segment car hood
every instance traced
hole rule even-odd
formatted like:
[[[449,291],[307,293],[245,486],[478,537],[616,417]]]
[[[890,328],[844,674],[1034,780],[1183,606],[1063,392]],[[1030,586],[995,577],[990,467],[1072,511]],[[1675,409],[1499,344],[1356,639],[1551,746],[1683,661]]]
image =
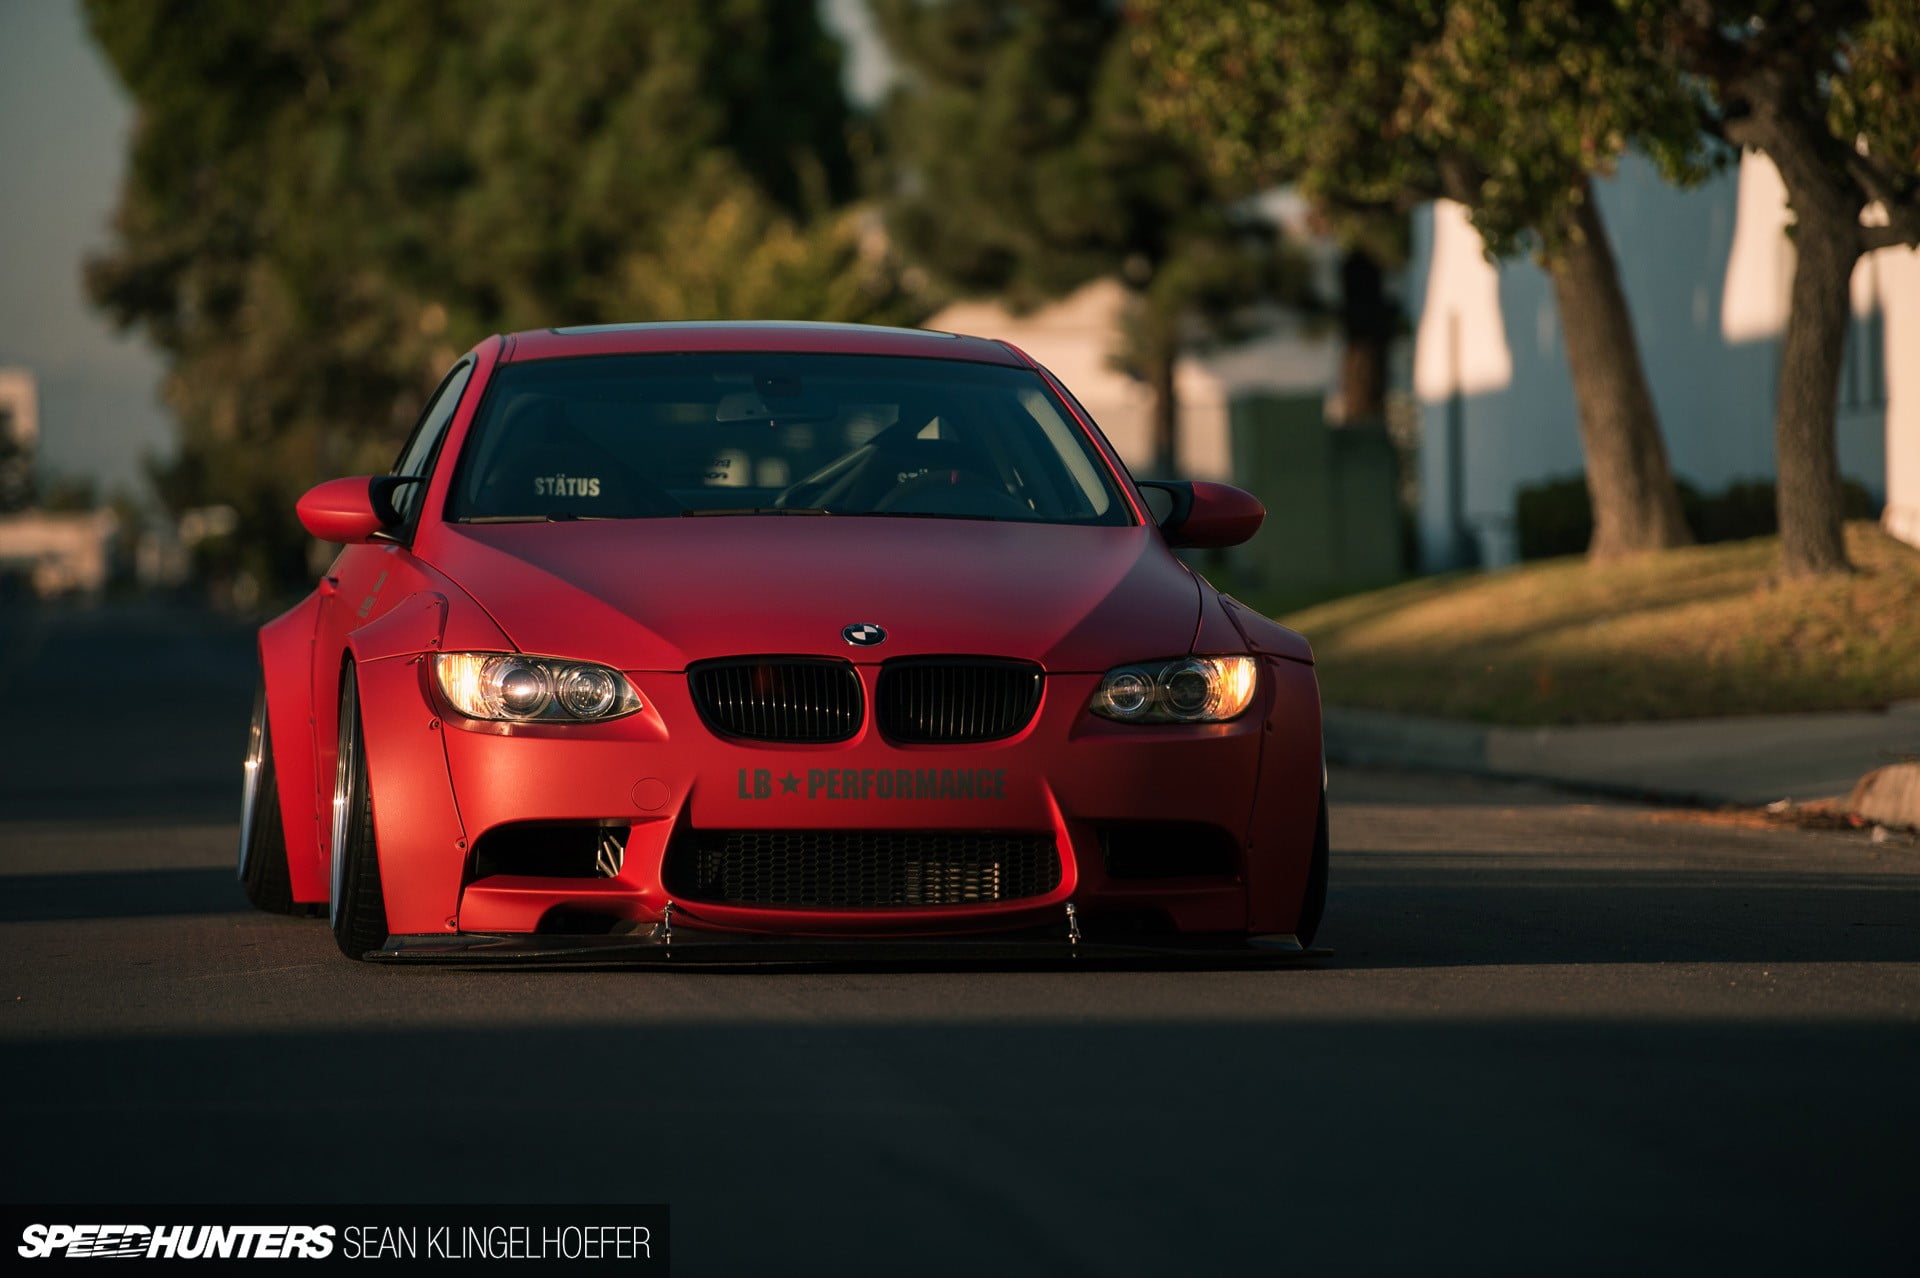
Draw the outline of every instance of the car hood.
[[[700,659],[751,654],[822,654],[867,661],[930,653],[1027,657],[1055,671],[1099,671],[1123,662],[1187,652],[1196,633],[1201,585],[1150,527],[1082,527],[935,519],[729,516],[709,518],[442,526],[429,553],[435,564],[478,600],[521,651],[596,660],[627,670],[679,670]],[[879,625],[888,637],[874,647],[851,647],[840,632],[857,622]]]

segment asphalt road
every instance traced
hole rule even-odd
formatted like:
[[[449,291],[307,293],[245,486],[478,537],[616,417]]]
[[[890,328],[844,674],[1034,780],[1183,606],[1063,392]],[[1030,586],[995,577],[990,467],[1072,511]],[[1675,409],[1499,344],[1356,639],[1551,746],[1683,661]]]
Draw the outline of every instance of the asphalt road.
[[[1863,835],[1738,828],[1520,787],[1380,774],[1335,774],[1329,960],[1289,971],[997,970],[733,974],[400,970],[345,963],[319,923],[249,913],[231,877],[239,757],[253,674],[245,631],[193,613],[121,609],[53,614],[0,609],[0,1179],[8,1202],[669,1202],[678,1273],[1042,1273],[1050,1275],[1270,1273],[1915,1273],[1920,1152],[1920,848],[1870,844]]]

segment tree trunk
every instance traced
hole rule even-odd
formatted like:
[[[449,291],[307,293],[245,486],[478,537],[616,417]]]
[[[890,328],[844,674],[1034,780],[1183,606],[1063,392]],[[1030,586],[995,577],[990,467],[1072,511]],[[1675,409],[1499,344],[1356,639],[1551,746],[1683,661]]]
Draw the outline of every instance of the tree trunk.
[[[1590,189],[1571,209],[1548,264],[1563,328],[1576,403],[1594,526],[1587,556],[1598,563],[1642,552],[1690,544],[1693,539],[1685,523],[1610,244]]]
[[[1837,403],[1849,317],[1851,275],[1860,253],[1856,219],[1838,224],[1817,214],[1797,214],[1794,240],[1796,251],[1789,316],[1782,347],[1776,414],[1777,507],[1783,575],[1792,578],[1851,572],[1844,536],[1844,500],[1837,454]]]
[[[1176,336],[1169,332],[1151,334],[1145,354],[1147,379],[1151,398],[1150,413],[1152,472],[1155,477],[1173,478],[1178,476],[1178,404],[1175,383],[1179,346]]]
[[[1346,340],[1341,369],[1341,421],[1345,423],[1376,422],[1385,419],[1386,351],[1384,342],[1370,337],[1351,337]]]
[[[1851,136],[1835,132],[1829,113],[1829,78],[1836,74],[1834,58],[1846,55],[1846,38],[1837,34],[1865,16],[1863,6],[1848,4],[1844,21],[1815,5],[1783,13],[1765,39],[1752,42],[1724,33],[1722,7],[1707,0],[1689,0],[1680,6],[1677,45],[1709,83],[1722,106],[1722,127],[1727,141],[1763,152],[1778,171],[1794,220],[1795,261],[1776,397],[1776,500],[1783,576],[1803,578],[1851,572],[1844,536],[1844,497],[1837,457],[1837,401],[1848,327],[1851,275],[1858,260],[1875,242],[1920,244],[1920,217],[1903,177],[1912,158],[1894,147],[1885,154],[1865,154]],[[1861,213],[1877,200],[1890,221],[1878,233],[1861,227]]]
[[[1342,419],[1347,422],[1384,421],[1387,380],[1387,356],[1397,320],[1397,311],[1385,292],[1383,272],[1377,261],[1364,248],[1350,249],[1341,262],[1341,315],[1344,343],[1341,377]]]

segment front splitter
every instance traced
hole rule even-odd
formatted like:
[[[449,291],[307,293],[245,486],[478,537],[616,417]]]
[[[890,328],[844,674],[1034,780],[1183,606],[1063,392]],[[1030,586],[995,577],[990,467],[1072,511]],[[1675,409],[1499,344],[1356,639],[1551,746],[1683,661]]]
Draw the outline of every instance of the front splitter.
[[[875,937],[845,938],[709,932],[682,925],[663,935],[659,927],[622,935],[573,935],[457,933],[389,936],[384,946],[364,954],[369,961],[414,964],[616,965],[667,968],[902,966],[907,967],[966,967],[980,965],[1160,965],[1242,967],[1292,964],[1330,957],[1331,949],[1302,947],[1293,936],[1100,940],[1084,937],[1076,941],[1054,930],[934,937]]]

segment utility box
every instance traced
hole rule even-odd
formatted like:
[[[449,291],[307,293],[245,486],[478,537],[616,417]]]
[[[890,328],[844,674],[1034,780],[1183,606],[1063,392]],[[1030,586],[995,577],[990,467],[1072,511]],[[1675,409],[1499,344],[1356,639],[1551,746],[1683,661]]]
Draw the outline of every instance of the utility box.
[[[1379,586],[1404,576],[1399,514],[1395,497],[1396,461],[1383,424],[1327,425],[1319,395],[1288,396],[1261,394],[1234,399],[1229,412],[1235,482],[1258,496],[1267,507],[1268,517],[1254,538],[1228,555],[1226,576],[1229,587],[1266,598],[1290,600]]]

